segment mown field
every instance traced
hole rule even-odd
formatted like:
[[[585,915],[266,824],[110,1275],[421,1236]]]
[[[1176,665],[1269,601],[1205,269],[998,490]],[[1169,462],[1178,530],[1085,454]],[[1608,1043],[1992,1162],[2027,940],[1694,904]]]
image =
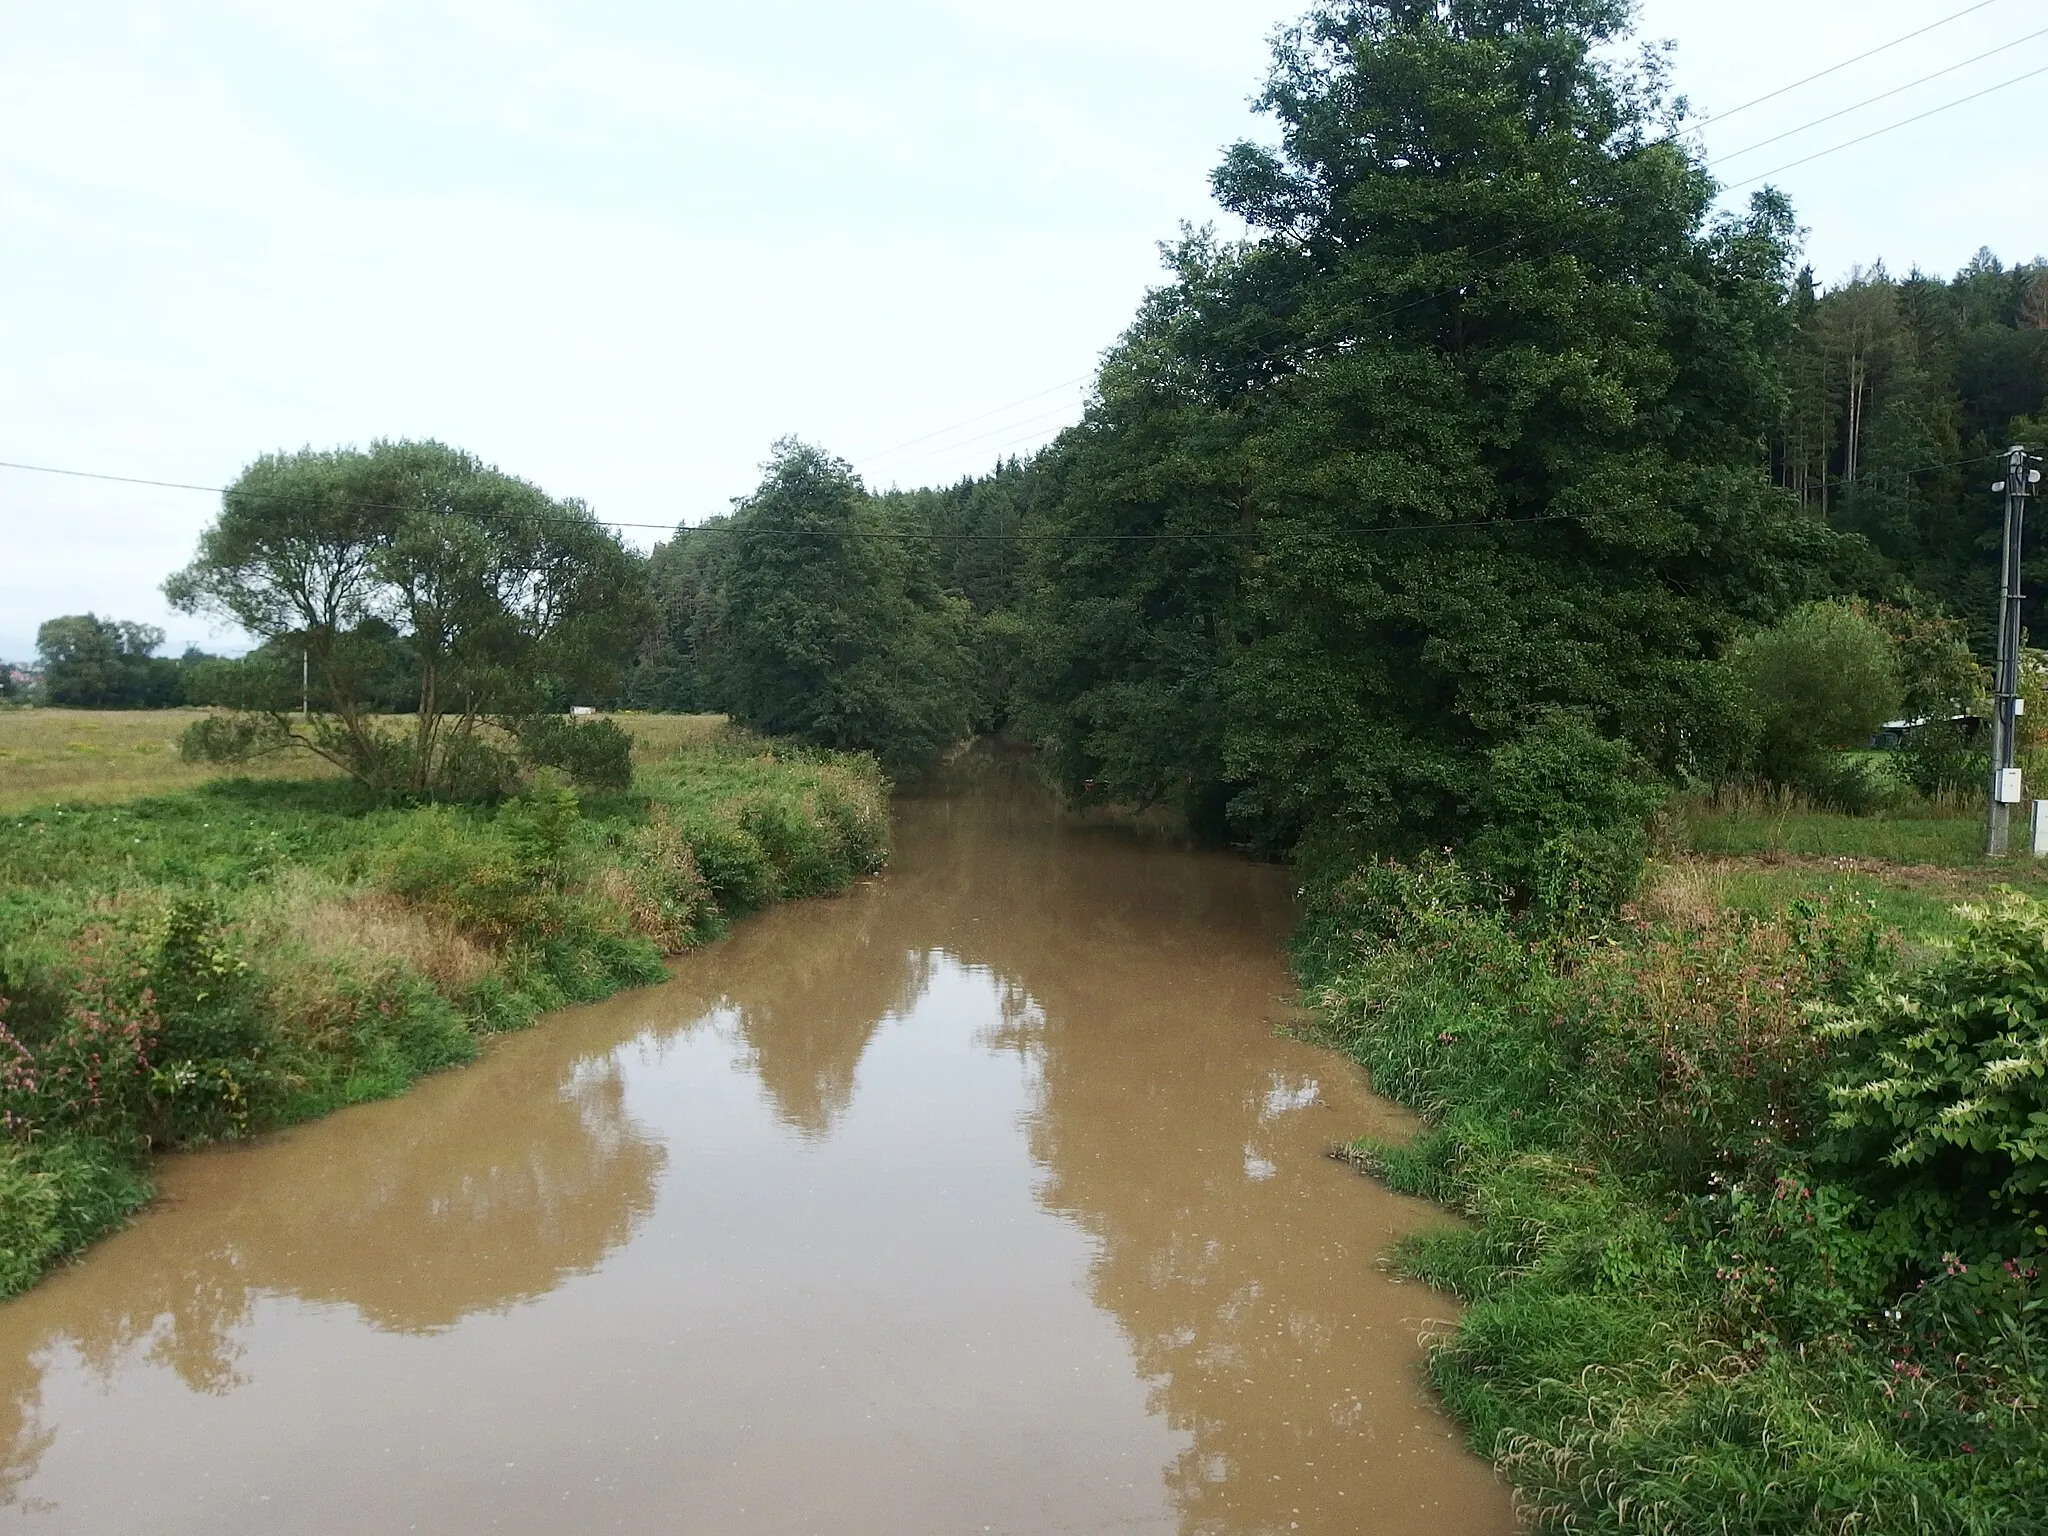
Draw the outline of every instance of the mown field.
[[[0,1296],[20,1289],[146,1201],[153,1152],[243,1137],[403,1088],[421,1074],[469,1061],[490,1033],[527,1025],[543,1011],[661,978],[663,957],[700,943],[738,915],[778,900],[830,892],[881,866],[887,855],[887,788],[872,758],[788,747],[729,731],[717,717],[635,717],[636,769],[629,791],[582,795],[546,775],[496,806],[380,802],[343,776],[288,772],[201,780],[160,745],[187,714],[113,718],[47,710],[0,716],[0,738],[21,754],[0,765],[0,787],[15,807],[0,816],[0,1120]],[[99,723],[101,756],[70,752]],[[114,765],[98,777],[51,767],[56,763]]]
[[[223,776],[220,766],[180,761],[179,738],[192,722],[211,713],[202,709],[117,710],[0,708],[0,814],[52,802],[103,803],[191,788]],[[725,726],[719,715],[613,715],[634,733],[636,763],[652,763],[683,748],[715,739]],[[236,769],[236,776],[265,780],[334,777],[339,771],[312,754],[296,754]]]
[[[1981,806],[1939,807],[1904,816],[1852,816],[1816,809],[1795,795],[1723,795],[1673,803],[1662,829],[1664,845],[1652,866],[1643,896],[1644,909],[1664,918],[1697,917],[1722,906],[1759,915],[1778,913],[1799,899],[1843,899],[1861,903],[1914,949],[1963,931],[1960,907],[1982,905],[2004,888],[2048,898],[2048,861],[2026,853],[2026,828],[2015,827],[2015,854],[1997,861],[1983,856],[1984,822]]]

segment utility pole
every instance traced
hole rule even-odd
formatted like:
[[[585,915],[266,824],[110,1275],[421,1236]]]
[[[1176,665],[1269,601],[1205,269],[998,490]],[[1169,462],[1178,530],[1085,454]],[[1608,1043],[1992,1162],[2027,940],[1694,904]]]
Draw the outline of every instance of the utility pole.
[[[2005,493],[2001,602],[1991,727],[1990,780],[1986,850],[1987,857],[2002,858],[2008,855],[2011,812],[2022,796],[2018,770],[2014,767],[2016,719],[2020,712],[2021,552],[2025,501],[2040,477],[2023,445],[2015,445],[2008,449],[2006,478],[1991,488]]]
[[[310,721],[309,660],[309,649],[302,647],[302,716],[306,721]]]

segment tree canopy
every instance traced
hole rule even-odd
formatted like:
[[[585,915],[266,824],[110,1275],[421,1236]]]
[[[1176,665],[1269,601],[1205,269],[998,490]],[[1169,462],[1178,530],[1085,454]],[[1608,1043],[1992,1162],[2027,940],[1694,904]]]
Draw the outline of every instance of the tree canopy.
[[[165,584],[175,606],[231,618],[277,653],[301,649],[317,682],[317,712],[295,724],[285,700],[270,698],[264,721],[215,731],[214,747],[239,750],[288,739],[300,741],[374,788],[421,793],[482,793],[502,783],[508,759],[477,732],[486,721],[511,729],[582,694],[613,692],[651,617],[643,562],[575,500],[559,500],[458,450],[433,442],[378,442],[368,450],[304,451],[259,459],[231,485],[193,563]],[[377,716],[395,667],[394,642],[402,642],[413,720],[398,731]]]
[[[1683,768],[1727,705],[1710,663],[1737,633],[1828,587],[1841,542],[1770,484],[1764,451],[1778,414],[1773,353],[1783,335],[1792,222],[1782,201],[1765,194],[1742,219],[1710,221],[1711,179],[1663,130],[1657,78],[1600,50],[1618,35],[1625,8],[1598,0],[1512,0],[1450,5],[1376,2],[1321,6],[1281,40],[1261,104],[1280,128],[1277,148],[1238,144],[1215,173],[1218,199],[1256,232],[1238,245],[1193,232],[1105,367],[1088,418],[1040,462],[1056,486],[1034,554],[1035,658],[1028,715],[1065,780],[1140,799],[1173,798],[1272,843],[1334,820],[1382,844],[1451,839],[1484,808],[1488,757],[1562,708],[1667,772]]]
[[[39,626],[37,642],[44,700],[54,705],[101,708],[161,708],[180,702],[178,663],[154,654],[164,644],[164,632],[156,626],[101,618],[91,612],[52,619]]]
[[[813,447],[787,439],[778,444],[759,488],[727,517],[685,531],[654,559],[668,621],[666,664],[699,706],[724,711],[750,727],[830,747],[874,750],[894,772],[912,771],[969,731],[973,681],[967,647],[971,610],[966,601],[941,589],[930,542],[916,525],[865,491],[848,465]]]

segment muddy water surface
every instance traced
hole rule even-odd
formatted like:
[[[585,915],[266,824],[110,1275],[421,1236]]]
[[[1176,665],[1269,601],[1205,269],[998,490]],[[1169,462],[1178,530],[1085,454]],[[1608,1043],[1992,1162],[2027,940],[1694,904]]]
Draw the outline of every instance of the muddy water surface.
[[[1374,1268],[1391,1236],[1435,1218],[1326,1159],[1332,1142],[1389,1121],[1342,1060],[1283,1039],[1287,895],[1281,871],[1062,820],[1015,787],[902,803],[891,872],[842,898],[777,909],[680,964],[673,982],[559,1016],[400,1100],[350,1111],[251,1148],[179,1158],[164,1167],[164,1199],[132,1227],[0,1312],[0,1527],[29,1531],[624,1531],[705,1533],[1487,1533],[1511,1529],[1506,1493],[1419,1390],[1416,1334],[1446,1303]]]

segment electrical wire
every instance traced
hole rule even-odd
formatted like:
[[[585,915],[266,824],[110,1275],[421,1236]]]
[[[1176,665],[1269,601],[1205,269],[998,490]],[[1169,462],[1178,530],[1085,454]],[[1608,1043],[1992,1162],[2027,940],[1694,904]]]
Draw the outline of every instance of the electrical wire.
[[[1955,99],[1936,107],[1777,167],[1741,182],[1724,187],[1723,191],[1739,190],[1823,157],[1863,143],[2026,81],[2048,73],[2048,65],[2044,65],[1986,88]]]
[[[1703,118],[1691,126],[1697,127],[1720,121],[1833,74],[1983,9],[1997,0],[1979,0],[1972,5],[1822,70],[1721,112]]]
[[[1132,534],[1052,534],[1043,532],[998,534],[955,534],[902,529],[860,530],[749,529],[723,524],[693,525],[620,521],[592,517],[586,520],[603,527],[657,530],[676,536],[700,534],[745,538],[764,537],[886,539],[967,542],[1157,542],[1218,539],[1240,540],[1247,536],[1241,529],[1214,533],[1192,532]],[[261,499],[262,493],[222,487],[95,472],[0,460],[0,468],[135,485],[195,491],[249,499]],[[1521,518],[1489,519],[1447,523],[1387,524],[1321,531],[1324,536],[1412,533],[1513,526],[1568,520],[1563,514]],[[362,504],[364,510],[412,511],[417,508],[400,504]],[[558,516],[575,517],[572,513],[554,513]]]
[[[1865,142],[2047,73],[2048,66],[2041,67],[1791,162],[1721,190],[1738,190],[1818,159]],[[1685,131],[1719,121],[1790,92],[1987,7],[1997,0],[1982,1],[1828,68],[1687,126]],[[1990,51],[1790,129],[1773,137],[1706,161],[1708,167],[1794,135],[2048,33],[2046,27]],[[252,493],[233,488],[78,470],[13,461],[0,461],[0,468],[135,485],[197,491],[211,494],[248,496]],[[851,462],[871,465],[896,453],[985,420],[1058,391],[1086,382],[1092,376],[1083,374]],[[965,454],[977,443],[1022,424],[1013,421],[967,440],[912,459],[910,465]],[[1362,324],[1371,324],[1446,296],[1432,292],[1362,317]],[[685,532],[692,526],[592,518],[588,521],[608,528]],[[1517,233],[1465,254],[1467,261],[1486,256],[1533,238],[1529,233]],[[994,446],[995,453],[1045,435],[1036,431]],[[1477,525],[1407,525],[1358,531],[1411,531],[1415,528],[1495,525],[1490,523]],[[1910,475],[1977,461],[1961,460],[1897,473]],[[1287,354],[1261,351],[1254,355],[1261,361],[1283,360]],[[1044,420],[1062,412],[1045,412],[1029,420]],[[393,505],[374,509],[405,511],[413,508]],[[1135,539],[1169,537],[1165,535],[1130,535]],[[1645,147],[1672,142],[1670,135]]]
[[[1979,54],[1842,108],[1825,116],[1735,150],[1723,152],[1712,157],[1712,163],[1719,164],[1807,131],[1812,128],[1862,109],[1992,57],[1996,57],[2048,33],[2048,26]]]
[[[1644,147],[1673,142],[1683,135],[1713,123],[1721,122],[1731,117],[1864,61],[1988,7],[1998,0],[1978,0],[1978,2],[1892,39],[1826,68],[1720,112],[1701,118],[1679,130]],[[875,453],[855,457],[850,461],[865,469],[905,449],[949,434],[965,426],[972,425],[1062,389],[1086,382],[1089,375],[1082,375],[941,428],[937,429]],[[1934,73],[1846,108],[1816,118],[1771,138],[1721,156],[1714,157],[1706,163],[1712,165],[1737,157],[1752,150],[1808,130],[1847,113],[1897,94],[1916,85],[1925,83],[1990,55],[1984,54]],[[1428,294],[1402,304],[1383,309],[1365,318],[1366,323],[1385,318],[1439,299],[1442,295]],[[1469,253],[1467,259],[1474,259],[1497,252],[1530,237],[1518,235],[1508,237],[1494,244]],[[942,459],[953,451],[951,447],[944,447],[931,454],[916,456],[900,469],[927,462],[935,458]],[[1778,169],[1789,169],[1839,149],[1851,147],[1862,140],[1853,140]],[[2044,29],[2015,40],[1992,54],[2042,36],[2048,29]],[[1737,190],[1779,172],[1773,171],[1752,180],[1724,190]],[[1011,446],[1029,439],[1019,438],[1001,446]],[[1269,360],[1282,354],[1261,354]],[[969,443],[954,445],[964,449]]]
[[[1084,374],[973,416],[898,444],[894,447],[854,458],[850,462],[863,465],[875,462],[908,448],[998,415],[1019,405],[1026,404],[1050,394],[1087,382],[1092,375]]]

